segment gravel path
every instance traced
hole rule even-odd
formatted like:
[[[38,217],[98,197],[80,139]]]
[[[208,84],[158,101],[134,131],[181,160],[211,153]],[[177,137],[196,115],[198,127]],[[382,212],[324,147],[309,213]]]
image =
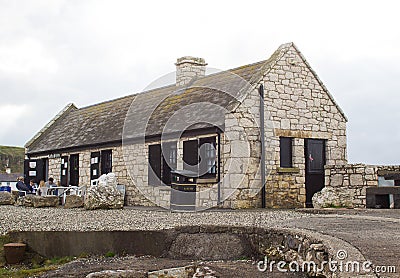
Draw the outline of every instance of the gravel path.
[[[400,266],[399,244],[400,240],[400,210],[341,210],[333,211],[325,210],[321,212],[316,211],[272,210],[214,210],[196,213],[174,213],[164,210],[152,208],[135,208],[127,207],[122,210],[105,210],[87,211],[83,209],[43,208],[31,208],[11,206],[0,206],[0,235],[13,230],[26,231],[104,231],[151,230],[166,229],[181,226],[204,225],[214,225],[247,226],[269,228],[287,228],[307,230],[339,238],[351,244],[361,251],[365,258],[369,259],[376,265],[397,265],[397,274],[384,276],[388,277],[398,277]]]
[[[12,230],[19,231],[107,231],[118,230],[122,231],[131,230],[154,230],[171,228],[179,226],[198,225],[220,225],[243,226],[273,227],[281,225],[295,219],[310,217],[315,217],[310,215],[298,212],[286,210],[237,210],[211,211],[196,213],[173,213],[163,210],[125,208],[121,210],[103,210],[87,211],[83,209],[43,208],[18,207],[14,206],[0,206],[0,234],[4,234]]]

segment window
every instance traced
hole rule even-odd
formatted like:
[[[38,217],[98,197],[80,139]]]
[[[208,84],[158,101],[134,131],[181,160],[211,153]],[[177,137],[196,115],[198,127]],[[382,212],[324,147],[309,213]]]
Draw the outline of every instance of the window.
[[[101,174],[107,174],[111,172],[112,172],[112,150],[103,150],[100,152],[92,152],[91,155],[91,180],[99,178]]]
[[[285,168],[292,168],[292,143],[293,139],[288,137],[280,137],[280,167]]]
[[[162,162],[163,162],[161,166],[162,168],[162,180],[165,185],[171,185],[171,171],[176,169],[177,165],[177,142],[166,142],[168,143],[163,143],[162,150]]]
[[[183,145],[183,151],[184,169],[197,173],[198,173],[199,177],[207,178],[211,178],[215,177],[217,172],[216,161],[216,137],[209,137],[193,140],[185,141]]]
[[[160,144],[149,145],[149,155],[148,180],[148,184],[158,186],[163,184],[166,185],[171,185],[171,171],[176,169],[177,161],[177,142],[168,142],[163,144],[162,149]]]
[[[200,144],[200,155],[202,162],[201,160],[200,167],[200,173],[202,177],[215,177],[216,173],[216,138],[214,137],[211,137],[207,138],[202,138],[199,140]]]

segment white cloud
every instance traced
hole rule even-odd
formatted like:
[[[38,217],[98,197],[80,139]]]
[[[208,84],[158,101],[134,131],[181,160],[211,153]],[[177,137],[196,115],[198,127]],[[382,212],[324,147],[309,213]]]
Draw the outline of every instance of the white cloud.
[[[22,120],[23,120],[24,116],[27,112],[29,106],[25,104],[20,104],[22,105],[0,105],[0,127],[1,125],[0,132],[0,143],[4,137],[9,136],[15,134],[20,134],[20,130],[18,122]]]
[[[380,152],[379,162],[399,163],[398,137],[393,137],[392,127],[400,121],[399,115],[390,111],[377,112],[368,105],[378,103],[383,107],[386,98],[392,107],[399,102],[398,95],[399,90],[398,79],[400,59],[400,34],[397,1],[319,1],[315,0],[261,1],[250,0],[243,2],[205,0],[201,2],[177,1],[131,1],[115,0],[59,1],[53,0],[31,1],[0,1],[0,91],[2,104],[16,105],[20,102],[30,106],[35,117],[21,117],[16,120],[17,126],[23,126],[24,132],[14,136],[7,136],[4,142],[22,145],[49,120],[69,102],[82,106],[140,91],[157,78],[174,70],[175,59],[181,56],[190,55],[204,57],[211,68],[226,69],[268,58],[281,43],[294,41],[349,116],[349,156],[352,161],[373,161]],[[376,138],[377,131],[362,123],[371,117],[382,126]],[[392,138],[385,143],[377,145],[381,138]],[[375,153],[365,152],[372,146],[377,149]]]

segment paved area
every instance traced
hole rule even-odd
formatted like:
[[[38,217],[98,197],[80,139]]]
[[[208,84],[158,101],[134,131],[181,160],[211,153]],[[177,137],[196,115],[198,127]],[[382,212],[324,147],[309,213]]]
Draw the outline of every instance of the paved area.
[[[126,208],[122,210],[111,210],[86,211],[82,209],[44,208],[39,209],[10,206],[0,206],[0,235],[12,230],[21,230],[68,231],[72,230],[81,231],[112,230],[148,230],[172,228],[177,226],[198,225],[223,225],[299,229],[336,238],[348,243],[356,248],[369,260],[376,266],[397,266],[397,275],[381,275],[381,277],[400,277],[400,210],[300,210],[215,210],[197,213],[173,213],[164,210],[152,208]]]
[[[328,235],[344,240],[360,250],[366,259],[371,261],[376,266],[396,266],[397,274],[389,275],[382,274],[382,277],[400,277],[400,210],[324,210],[320,211],[316,210],[302,210],[301,211],[315,214],[306,221],[303,219],[296,219],[285,225],[285,227],[305,229]]]

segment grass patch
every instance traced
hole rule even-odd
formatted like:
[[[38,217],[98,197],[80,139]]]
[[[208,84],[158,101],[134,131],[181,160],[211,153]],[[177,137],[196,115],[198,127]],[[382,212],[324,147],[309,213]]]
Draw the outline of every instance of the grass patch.
[[[69,262],[77,258],[74,257],[57,257],[45,260],[40,256],[36,254],[31,254],[27,253],[27,258],[23,263],[15,265],[10,266],[6,264],[4,253],[4,244],[11,242],[10,236],[4,235],[6,236],[0,236],[0,278],[10,278],[8,277],[19,278],[32,277],[37,276],[45,272],[56,269],[61,265]]]
[[[109,258],[110,257],[115,257],[116,254],[113,252],[110,251],[106,253],[105,256],[105,257]]]

